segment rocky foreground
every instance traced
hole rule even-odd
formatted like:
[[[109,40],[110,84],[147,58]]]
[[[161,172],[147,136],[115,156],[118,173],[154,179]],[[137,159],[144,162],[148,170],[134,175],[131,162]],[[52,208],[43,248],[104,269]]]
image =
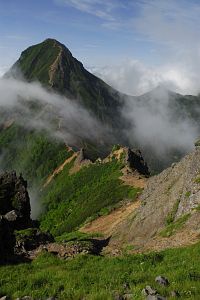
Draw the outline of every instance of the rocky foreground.
[[[199,240],[200,225],[200,147],[197,145],[195,150],[184,157],[180,162],[172,164],[172,166],[168,168],[158,175],[150,178],[140,197],[141,204],[139,208],[134,211],[126,220],[117,227],[111,241],[111,246],[116,247],[127,243],[133,245],[135,251],[145,251],[160,250],[173,247],[177,247],[192,244]]]

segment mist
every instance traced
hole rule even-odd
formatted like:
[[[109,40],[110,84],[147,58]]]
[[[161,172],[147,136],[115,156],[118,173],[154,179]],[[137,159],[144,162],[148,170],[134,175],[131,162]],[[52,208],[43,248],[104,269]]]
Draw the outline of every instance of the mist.
[[[194,146],[195,141],[199,135],[199,126],[191,117],[183,107],[179,108],[176,98],[178,95],[170,92],[164,87],[160,86],[149,93],[140,97],[127,97],[127,100],[122,112],[123,117],[129,121],[130,127],[125,133],[131,144],[137,143],[141,149],[145,149],[145,152],[153,151],[155,157],[164,161],[168,159],[167,154],[174,150],[184,154],[191,150]],[[194,109],[200,114],[200,108],[199,106]]]
[[[76,101],[71,100],[52,91],[46,89],[38,82],[29,83],[25,81],[12,78],[0,78],[0,102],[1,124],[6,127],[9,126],[10,120],[11,120],[24,127],[27,129],[45,130],[49,136],[49,138],[54,140],[56,139],[68,145],[73,145],[83,140],[88,140],[99,143],[104,143],[106,139],[112,142],[112,131],[108,126],[104,125],[99,121],[87,110]],[[31,214],[33,218],[37,218],[41,212],[42,208],[38,198],[39,187],[29,187],[29,191],[31,206]],[[1,153],[0,158],[0,171],[1,169],[1,162],[3,161],[5,153]],[[19,140],[19,144],[24,141]]]
[[[4,108],[11,109],[20,112],[21,122],[28,117],[27,127],[31,128],[47,130],[51,136],[60,138],[63,142],[71,144],[75,142],[77,137],[84,139],[91,139],[95,141],[100,140],[104,137],[108,136],[109,140],[111,137],[111,130],[108,126],[104,126],[87,110],[76,101],[71,100],[54,92],[46,89],[38,82],[28,83],[27,82],[11,78],[7,79],[1,77],[0,82],[0,106]],[[40,110],[33,114],[32,110],[28,104],[32,103],[33,101],[40,105]],[[59,125],[56,129],[52,121],[55,117],[59,118]],[[20,122],[19,118],[16,122]]]

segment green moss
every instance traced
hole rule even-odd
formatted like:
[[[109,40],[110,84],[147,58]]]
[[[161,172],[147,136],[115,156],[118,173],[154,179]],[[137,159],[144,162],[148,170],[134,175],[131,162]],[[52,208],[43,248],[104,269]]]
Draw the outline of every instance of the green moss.
[[[173,223],[169,223],[169,225],[167,225],[165,229],[164,229],[160,232],[160,236],[165,237],[169,237],[176,233],[176,232],[182,228],[189,218],[190,216],[190,214],[187,214],[183,216],[178,219],[174,222]]]

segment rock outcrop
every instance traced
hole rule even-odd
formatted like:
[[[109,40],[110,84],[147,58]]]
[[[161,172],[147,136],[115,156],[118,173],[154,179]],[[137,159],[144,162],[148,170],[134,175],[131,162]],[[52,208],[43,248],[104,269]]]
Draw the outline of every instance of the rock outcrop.
[[[146,187],[140,197],[141,202],[141,206],[130,215],[129,218],[119,225],[111,240],[111,245],[116,247],[126,243],[134,245],[134,249],[140,251],[157,250],[184,245],[196,242],[199,238],[200,226],[200,213],[199,209],[200,205],[200,147],[196,147],[196,149],[185,157],[178,163],[173,165],[158,175],[150,178]]]
[[[117,146],[114,146],[112,151],[109,156],[104,159],[103,162],[107,162],[110,161],[114,158],[121,161],[124,165],[125,170],[123,170],[127,173],[137,173],[138,175],[142,175],[148,177],[150,174],[147,164],[144,159],[140,150],[136,149],[132,149],[128,147],[124,147],[119,145],[115,145]]]
[[[6,173],[0,174],[0,215],[5,217],[3,218],[8,221],[12,227],[16,229],[20,229],[27,228],[30,224],[31,221],[30,216],[31,207],[30,209],[30,201],[29,196],[27,190],[27,183],[20,174],[18,177],[15,172]]]
[[[14,230],[19,229],[25,228],[30,225],[31,221],[30,216],[30,201],[27,190],[27,183],[20,174],[19,178],[14,171],[10,173],[4,173],[0,175],[0,260],[1,262],[6,260],[14,254],[15,239]]]

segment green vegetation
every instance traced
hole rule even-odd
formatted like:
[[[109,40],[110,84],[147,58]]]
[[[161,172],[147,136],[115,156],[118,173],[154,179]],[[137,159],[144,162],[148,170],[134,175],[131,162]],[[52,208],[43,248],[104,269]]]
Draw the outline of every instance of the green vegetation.
[[[71,153],[66,151],[66,148],[64,144],[54,139],[53,142],[45,131],[26,130],[22,127],[15,124],[10,127],[1,131],[0,132],[0,151],[3,156],[1,163],[1,168],[5,170],[15,170],[18,172],[22,172],[24,177],[32,184],[42,184],[42,182],[48,175],[52,173],[55,168],[62,163],[65,159],[71,155]]]
[[[190,247],[168,250],[158,253],[128,255],[121,257],[109,257],[82,255],[78,256],[72,260],[61,260],[54,256],[47,253],[44,253],[31,263],[2,266],[0,268],[0,295],[7,295],[11,296],[15,299],[22,296],[29,295],[37,299],[44,299],[51,296],[56,296],[60,300],[64,300],[68,299],[79,300],[85,298],[88,300],[112,300],[115,293],[119,294],[125,292],[123,286],[125,283],[130,285],[130,292],[134,295],[133,299],[138,300],[142,300],[141,290],[147,285],[150,285],[158,290],[161,295],[166,296],[170,299],[170,291],[175,290],[179,291],[180,295],[180,299],[199,299],[200,291],[200,258],[199,254],[200,250],[200,243]],[[165,288],[158,286],[155,282],[155,277],[159,275],[166,276],[170,282],[170,286]]]
[[[41,226],[42,230],[48,230],[55,236],[61,235],[65,232],[69,232],[74,230],[80,226],[86,219],[99,213],[103,214],[107,213],[108,209],[125,198],[135,199],[139,189],[123,185],[119,178],[121,174],[121,163],[114,159],[110,162],[103,164],[93,164],[83,168],[78,172],[69,176],[69,170],[74,162],[67,165],[60,174],[59,173],[43,192],[42,201],[45,205],[46,211],[41,218]]]
[[[189,198],[191,194],[190,190],[189,192],[188,190],[185,194],[185,196]]]
[[[113,152],[118,150],[122,147],[118,144],[117,144],[113,146],[112,151]]]
[[[50,67],[56,59],[58,55],[59,51],[59,47],[52,47],[52,42],[49,40],[47,40],[43,43],[41,43],[35,46],[32,46],[22,52],[21,58],[17,61],[17,65],[21,67],[20,68],[27,80],[37,80],[45,84],[48,84],[49,80],[49,74],[48,72]]]
[[[177,199],[176,203],[174,205],[172,210],[168,215],[166,219],[166,225],[167,225],[171,224],[174,220],[177,212],[180,201],[180,199]]]
[[[200,183],[200,177],[198,177],[195,179],[195,183]]]
[[[186,222],[190,216],[190,214],[187,214],[183,216],[178,219],[174,222],[172,223],[168,223],[170,224],[166,226],[166,228],[161,231],[160,234],[163,237],[169,237],[176,233],[177,231],[181,229]]]

